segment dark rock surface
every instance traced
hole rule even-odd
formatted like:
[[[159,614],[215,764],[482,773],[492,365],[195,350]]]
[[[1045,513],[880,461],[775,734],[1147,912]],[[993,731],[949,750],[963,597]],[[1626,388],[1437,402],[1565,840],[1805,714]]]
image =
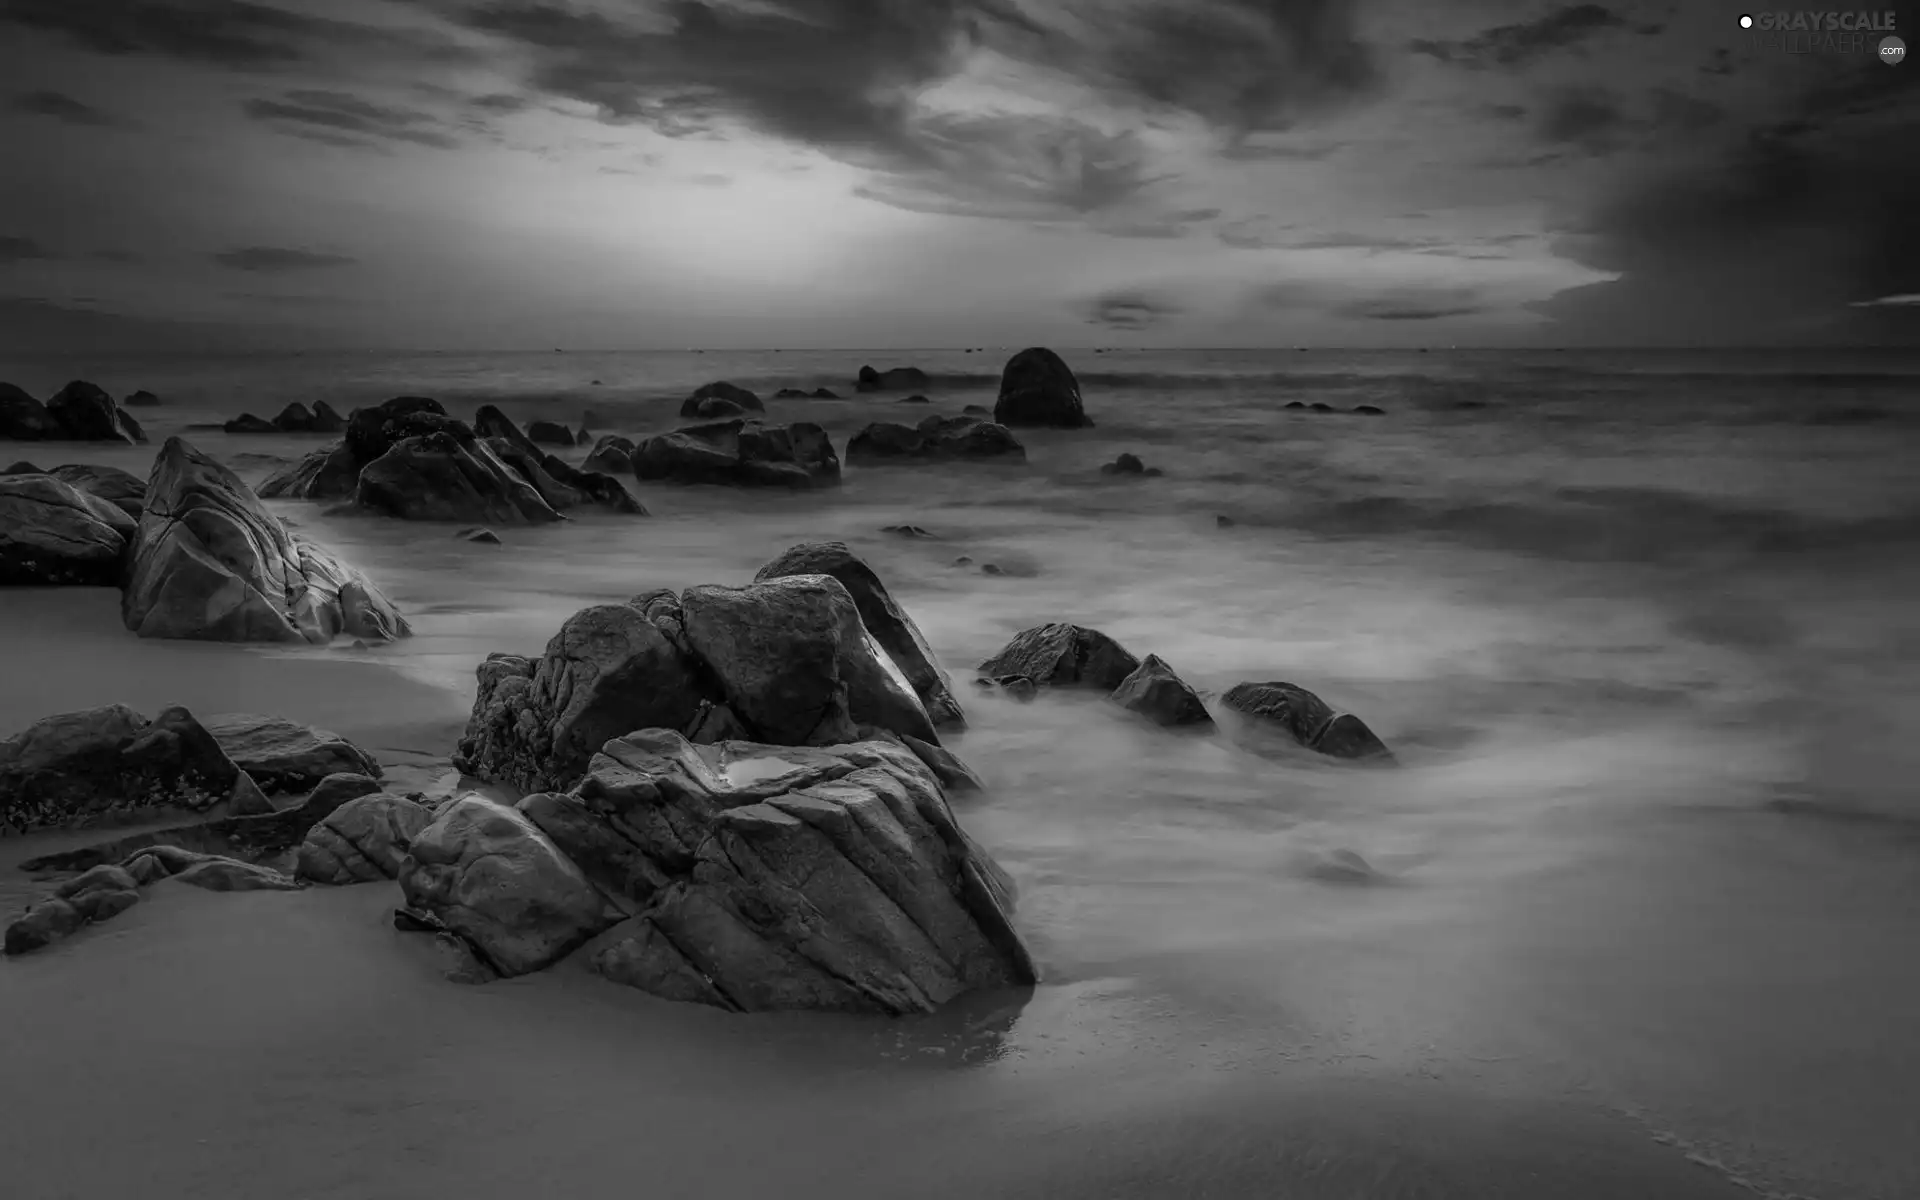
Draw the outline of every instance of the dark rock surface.
[[[823,387],[816,389],[810,394],[812,399],[840,399],[838,394],[827,388]]]
[[[24,390],[10,383],[0,382],[0,438],[12,440],[35,441],[57,436],[53,419],[49,415],[45,405]]]
[[[726,419],[746,413],[764,413],[764,404],[756,393],[726,381],[716,381],[700,386],[683,401],[679,411],[680,417],[701,420]]]
[[[922,390],[931,386],[931,380],[925,372],[916,367],[901,367],[879,372],[869,365],[864,365],[860,368],[856,381],[856,390],[862,393],[887,390]]]
[[[642,440],[632,455],[636,478],[644,480],[753,486],[773,486],[800,489],[834,485],[840,482],[840,462],[826,433],[817,425],[800,421],[787,426],[764,425],[754,421],[734,420],[684,428]]]
[[[222,431],[229,434],[271,434],[282,432],[273,422],[250,413],[244,413],[223,423]]]
[[[1285,681],[1243,682],[1229,689],[1222,698],[1223,705],[1281,731],[1305,747],[1333,757],[1368,761],[1382,765],[1392,765],[1396,760],[1382,741],[1355,715],[1336,710],[1311,691]]]
[[[104,390],[89,382],[76,380],[67,384],[47,402],[46,410],[52,429],[42,437],[74,440],[118,442],[126,444],[144,443],[146,439],[137,421],[124,411]]]
[[[44,829],[79,828],[120,820],[148,809],[174,807],[203,810],[222,803],[250,804],[258,798],[256,783],[227,756],[218,742],[184,707],[167,708],[151,721],[123,705],[109,706],[47,717],[0,744],[0,835]]]
[[[944,417],[932,414],[913,427],[891,423],[872,423],[847,441],[847,462],[862,465],[914,460],[973,460],[996,459],[1025,461],[1025,449],[1005,426],[971,417]]]
[[[10,474],[0,477],[0,586],[120,586],[125,576],[127,554],[137,523],[121,509],[48,474]]]
[[[1085,413],[1080,388],[1072,371],[1056,353],[1046,348],[1034,347],[1023,350],[1012,357],[1004,367],[997,400],[993,412],[995,422],[1010,427],[1084,428],[1094,424]]]
[[[501,544],[501,540],[498,535],[491,530],[484,527],[470,527],[459,531],[456,536],[465,541],[482,544],[497,545]]]
[[[414,839],[435,818],[431,808],[399,795],[381,792],[358,797],[343,804],[309,830],[297,853],[295,877],[322,884],[342,885],[396,878]]]
[[[632,439],[616,434],[607,434],[597,439],[582,464],[582,470],[603,472],[616,476],[633,474],[633,456],[637,445]]]
[[[1149,654],[1137,669],[1122,680],[1109,697],[1116,703],[1162,726],[1211,725],[1212,717],[1199,697],[1160,657]]]
[[[210,715],[201,722],[231,759],[267,793],[308,792],[329,776],[345,773],[378,778],[383,770],[371,754],[336,734],[278,716],[240,713]]]
[[[126,626],[143,637],[324,643],[339,634],[385,641],[408,633],[407,624],[384,594],[364,576],[327,552],[292,536],[232,472],[175,436],[163,445],[149,481],[146,508],[134,539],[122,611]]]
[[[537,488],[503,461],[488,442],[463,426],[400,439],[360,470],[354,497],[360,507],[399,519],[513,525],[548,523],[564,519],[541,495]]]
[[[911,539],[937,539],[937,535],[919,526],[905,523],[880,527],[882,532]]]
[[[50,469],[46,473],[86,493],[116,506],[136,520],[142,515],[147,487],[145,480],[127,471],[112,467],[87,464],[64,464]]]
[[[575,446],[577,440],[573,431],[563,424],[549,420],[536,420],[528,424],[526,431],[527,436],[533,443],[569,447]]]
[[[323,449],[314,451],[272,475],[261,484],[257,493],[261,498],[283,498],[317,500],[343,499],[352,497],[358,485],[360,466],[346,442],[342,441]]]
[[[292,402],[285,406],[282,411],[273,418],[273,425],[282,432],[303,433],[319,432],[316,428],[316,416],[313,410],[299,402]]]
[[[122,402],[123,406],[132,407],[158,407],[161,403],[161,399],[153,392],[143,389],[139,389],[125,397]]]
[[[1083,686],[1111,692],[1141,666],[1140,661],[1107,635],[1096,630],[1066,623],[1050,623],[1020,632],[1008,645],[978,668],[982,675],[995,679],[1007,676],[1023,676],[1038,686]]]

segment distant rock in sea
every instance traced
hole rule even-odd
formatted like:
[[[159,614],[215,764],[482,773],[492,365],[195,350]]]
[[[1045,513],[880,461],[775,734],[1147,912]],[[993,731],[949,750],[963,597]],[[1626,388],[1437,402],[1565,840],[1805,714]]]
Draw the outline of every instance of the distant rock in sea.
[[[650,437],[639,442],[632,456],[636,478],[680,483],[786,487],[799,489],[838,485],[841,474],[840,461],[826,432],[816,424],[801,422],[780,426],[739,419],[693,426]]]
[[[764,405],[757,394],[726,381],[716,381],[700,386],[684,400],[678,413],[681,417],[708,421],[729,419],[747,414],[764,412]]]
[[[142,389],[135,391],[124,398],[122,404],[128,407],[156,407],[162,403],[160,397],[148,390]]]
[[[71,440],[115,442],[126,444],[145,443],[146,437],[138,422],[97,385],[77,380],[69,383],[44,405],[22,389],[8,383],[0,383],[0,438],[27,441]]]
[[[223,423],[222,430],[229,434],[272,434],[283,432],[275,423],[250,413],[244,413]]]
[[[582,470],[599,471],[618,476],[633,473],[632,457],[637,445],[632,439],[616,434],[606,434],[598,439],[582,463]]]
[[[1196,692],[1156,655],[1149,654],[1137,669],[1121,681],[1109,696],[1114,702],[1162,726],[1212,725],[1212,717]]]
[[[1086,687],[1111,692],[1141,666],[1140,661],[1113,639],[1097,630],[1065,623],[1051,623],[1022,631],[997,654],[980,665],[979,673],[990,678],[1018,675],[1040,686]]]
[[[857,464],[874,464],[913,460],[974,460],[997,459],[1025,461],[1026,451],[1007,427],[972,416],[944,417],[936,414],[927,416],[914,427],[886,422],[870,424],[847,442],[847,462]]]
[[[1094,424],[1085,413],[1079,384],[1072,371],[1054,351],[1040,347],[1033,347],[1021,351],[1010,359],[1003,370],[998,398],[993,410],[995,422],[1011,427],[1085,428]]]
[[[1165,473],[1159,468],[1148,468],[1138,456],[1130,452],[1123,452],[1112,462],[1102,465],[1100,470],[1103,474],[1140,477],[1159,477]]]
[[[1337,711],[1312,692],[1291,683],[1276,681],[1259,683],[1243,682],[1228,690],[1221,701],[1229,709],[1256,719],[1259,724],[1281,731],[1305,747],[1333,757],[1371,761],[1391,765],[1395,760],[1390,751],[1356,715]]]
[[[572,430],[563,424],[548,420],[535,420],[526,426],[526,436],[532,443],[568,447],[576,445],[576,438]]]
[[[856,379],[856,390],[863,393],[890,390],[921,390],[931,386],[930,377],[917,367],[899,367],[879,372],[869,365],[862,365]]]

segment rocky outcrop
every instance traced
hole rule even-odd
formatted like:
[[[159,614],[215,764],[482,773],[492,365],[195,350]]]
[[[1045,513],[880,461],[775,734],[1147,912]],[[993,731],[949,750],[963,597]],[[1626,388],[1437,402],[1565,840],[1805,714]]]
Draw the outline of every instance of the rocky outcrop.
[[[76,380],[69,383],[47,402],[46,411],[52,429],[42,437],[52,439],[118,442],[126,444],[144,443],[146,438],[137,421],[123,410],[103,389],[86,381]]]
[[[60,884],[48,899],[34,905],[8,926],[4,937],[3,952],[11,957],[41,949],[78,931],[83,926],[110,920],[139,902],[138,880],[122,867],[104,864]]]
[[[533,487],[555,512],[591,505],[630,515],[647,515],[645,509],[614,476],[603,471],[576,468],[551,453],[541,451],[529,442],[518,442],[498,437],[487,439],[487,443],[502,460]]]
[[[47,474],[86,493],[116,506],[136,520],[142,515],[147,485],[145,480],[129,472],[114,467],[85,464],[65,464],[50,469]]]
[[[251,413],[243,413],[226,421],[221,426],[223,433],[249,435],[277,433],[281,431],[273,422]]]
[[[408,633],[407,624],[384,594],[360,573],[322,549],[293,537],[232,472],[175,436],[163,445],[149,481],[146,507],[135,535],[122,609],[126,626],[143,637],[324,643],[339,634],[386,641]]]
[[[360,467],[346,443],[342,441],[326,448],[314,451],[272,475],[262,483],[257,493],[260,497],[317,500],[344,499],[352,497],[357,488]]]
[[[344,773],[378,778],[383,770],[371,754],[334,733],[277,716],[239,713],[208,716],[202,723],[236,764],[247,772],[264,791],[271,793],[308,792],[329,776]]]
[[[814,390],[810,395],[812,399],[840,399],[838,394],[827,388],[823,387]]]
[[[931,380],[924,371],[913,367],[892,368],[885,371],[876,371],[871,365],[862,365],[856,379],[856,390],[863,393],[890,390],[922,390],[931,386]]]
[[[1085,414],[1080,388],[1074,374],[1057,354],[1046,348],[1034,347],[1023,350],[1010,359],[1003,370],[998,397],[993,412],[995,421],[1008,427],[1084,428],[1094,424]]]
[[[534,443],[568,447],[573,447],[576,443],[576,437],[573,431],[563,424],[549,420],[535,420],[527,426],[527,438]]]
[[[1264,726],[1278,730],[1309,749],[1334,757],[1367,761],[1384,765],[1395,762],[1390,750],[1357,716],[1336,710],[1312,692],[1288,682],[1241,682],[1227,691],[1221,702],[1229,709],[1256,719]]]
[[[151,721],[121,704],[47,717],[0,744],[0,834],[59,828],[81,828],[123,819],[151,809],[177,807],[200,811],[222,803],[248,805],[259,797],[255,782],[226,755],[219,743],[184,707],[170,707]]]
[[[847,441],[846,461],[860,466],[912,460],[974,460],[997,459],[1025,461],[1025,449],[1005,426],[971,417],[946,417],[931,415],[912,427],[894,423],[872,423]]]
[[[689,427],[643,439],[632,454],[634,472],[638,479],[743,486],[772,486],[799,489],[838,485],[841,465],[827,434],[816,424],[799,422],[786,426],[764,425],[755,421],[735,420]]]
[[[863,623],[859,606],[845,584],[829,574],[774,577],[742,588],[696,587],[679,597],[661,590],[623,604],[589,607],[569,618],[538,660],[496,653],[478,667],[475,706],[453,761],[465,773],[530,791],[563,790],[574,785],[601,744],[638,728],[671,728],[700,743],[740,737],[778,744],[825,744],[855,740],[864,726],[938,743],[913,681]],[[939,677],[929,655],[921,678]],[[895,628],[888,636],[899,641],[906,631]]]
[[[1212,717],[1198,695],[1158,656],[1149,654],[1136,669],[1117,685],[1110,697],[1115,703],[1161,726],[1212,725]]]
[[[597,439],[581,465],[583,470],[603,472],[615,476],[633,474],[632,457],[637,446],[632,439],[616,434],[607,434]]]
[[[843,542],[820,542],[795,545],[758,570],[755,582],[805,575],[828,575],[838,580],[852,598],[863,625],[905,677],[935,726],[965,726],[964,716],[947,674],[940,668],[920,629],[895,601],[875,571]]]
[[[564,519],[528,481],[508,466],[486,440],[475,437],[470,429],[449,419],[446,426],[431,433],[401,438],[360,469],[354,499],[359,507],[399,519],[513,525],[548,523]]]
[[[154,393],[145,389],[139,389],[125,397],[122,402],[123,406],[130,407],[157,407],[162,403],[160,398]]]
[[[434,819],[433,811],[421,803],[390,793],[373,793],[346,802],[309,830],[296,855],[295,877],[332,886],[395,879],[414,840]]]
[[[1020,632],[1000,652],[979,666],[980,675],[1003,682],[1007,677],[1024,677],[1038,687],[1059,686],[1096,688],[1110,693],[1142,666],[1139,660],[1113,639],[1097,630],[1065,623],[1050,623]]]
[[[128,549],[137,523],[121,509],[47,474],[11,474],[0,477],[0,586],[118,586],[124,579]]]
[[[37,441],[53,436],[54,423],[43,404],[29,393],[10,383],[0,382],[0,438],[27,441]]]
[[[731,418],[742,414],[764,412],[764,404],[756,393],[726,381],[716,381],[700,386],[683,401],[679,411],[680,417],[708,421]]]

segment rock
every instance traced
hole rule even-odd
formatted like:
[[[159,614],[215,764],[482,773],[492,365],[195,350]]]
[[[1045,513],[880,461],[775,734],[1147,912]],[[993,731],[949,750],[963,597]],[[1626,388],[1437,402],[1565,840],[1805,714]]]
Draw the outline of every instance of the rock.
[[[1005,569],[998,565],[993,563],[987,563],[981,565],[981,573],[989,575],[998,576],[1006,574]]]
[[[54,891],[55,898],[67,899],[84,892],[95,889],[118,890],[136,890],[140,883],[124,868],[113,864],[102,864],[91,868],[57,886]]]
[[[935,776],[942,786],[950,792],[980,792],[985,790],[985,785],[978,775],[960,759],[949,751],[910,735],[902,735],[901,740]]]
[[[1216,527],[1223,528],[1234,527],[1238,522],[1233,518],[1226,515],[1216,515],[1215,521]]]
[[[894,600],[874,569],[840,541],[796,544],[761,568],[755,577],[755,582],[805,575],[828,575],[839,581],[853,599],[862,623],[915,692],[934,726],[965,726],[964,716],[947,674],[941,670],[920,629]]]
[[[1025,461],[1025,449],[1005,426],[968,417],[943,417],[933,414],[912,428],[892,423],[872,423],[847,442],[847,459],[851,463],[869,464],[893,460],[928,459],[974,459],[1003,458]]]
[[[121,404],[128,407],[152,407],[161,405],[160,397],[148,390],[139,389],[125,397]]]
[[[604,472],[613,475],[631,474],[633,470],[632,456],[637,448],[633,440],[617,434],[600,436],[581,465],[583,470]]]
[[[366,774],[350,771],[335,772],[326,776],[315,785],[302,809],[317,823],[349,801],[360,797],[377,793],[382,789],[377,777],[379,773],[377,767],[374,772]]]
[[[917,394],[899,399],[895,403],[904,404],[927,404],[931,403],[930,399],[924,395]]]
[[[616,479],[590,456],[584,469],[574,467],[552,453],[544,451],[499,410],[490,404],[478,410],[474,427],[478,436],[485,437],[488,447],[521,478],[526,481],[555,512],[591,503],[627,514],[646,515],[644,507]],[[630,461],[619,467],[621,474],[631,470]],[[631,449],[632,443],[624,439],[617,439]]]
[[[347,427],[347,420],[323,400],[314,403],[309,429],[312,433],[343,433]]]
[[[764,412],[764,404],[755,393],[725,381],[716,381],[699,387],[685,399],[679,411],[680,417],[704,420],[721,420],[751,412]]]
[[[402,438],[436,430],[445,426],[431,419],[451,420],[438,400],[426,397],[403,396],[394,398],[377,405],[357,408],[349,415],[344,440],[355,462],[362,467],[377,460]]]
[[[938,536],[921,527],[909,524],[897,524],[881,527],[881,532],[912,539],[936,539]]]
[[[1029,702],[1037,697],[1038,688],[1033,679],[1023,675],[1013,674],[984,678],[976,680],[976,685],[998,689],[1011,698],[1021,702]]]
[[[1051,623],[1020,632],[999,653],[980,665],[979,672],[991,678],[1013,675],[1024,676],[1038,686],[1084,686],[1111,692],[1142,665],[1116,641],[1099,631],[1071,624]]]
[[[255,782],[227,756],[216,739],[183,706],[164,709],[152,722],[122,704],[47,717],[0,744],[0,834],[59,828],[82,828],[164,806],[203,810],[221,803],[250,805],[259,797]]]
[[[1305,403],[1297,400],[1288,402],[1283,408],[1293,410],[1303,410],[1307,407]]]
[[[1115,703],[1162,726],[1183,726],[1213,723],[1205,706],[1193,689],[1177,676],[1163,660],[1150,653],[1137,669],[1120,682],[1110,696]]]
[[[145,480],[126,471],[114,467],[85,464],[65,464],[53,468],[46,473],[96,498],[114,505],[136,520],[142,515],[147,484]]]
[[[301,433],[314,432],[315,413],[300,402],[291,402],[272,420],[272,425],[280,431]]]
[[[584,433],[592,429],[602,429],[613,423],[611,419],[598,410],[587,408],[582,410],[580,421],[581,432]],[[593,380],[590,386],[601,386],[601,381]]]
[[[214,892],[235,892],[268,890],[285,891],[298,890],[303,884],[286,874],[264,866],[224,857],[208,857],[173,874],[172,878],[178,882]]]
[[[855,389],[860,392],[891,390],[925,389],[931,386],[931,380],[924,371],[913,367],[894,368],[883,372],[877,371],[870,366],[864,366],[859,370]]]
[[[985,406],[977,404],[968,404],[962,408],[962,415],[977,416],[991,418],[992,410]]]
[[[265,793],[309,792],[329,776],[344,774],[377,778],[383,771],[371,754],[336,734],[276,716],[249,714],[220,714],[205,718],[202,723],[236,765],[248,773]]]
[[[682,599],[686,643],[717,680],[729,709],[764,741],[789,745],[825,745],[854,740],[859,726],[873,726],[938,742],[931,720],[908,679],[863,624],[858,607],[845,586],[830,574],[808,574],[767,579],[744,587],[703,586],[687,589]]]
[[[492,530],[482,527],[470,527],[459,531],[456,536],[462,540],[475,543],[497,545],[501,544],[501,539]]]
[[[1363,404],[1355,407],[1352,411],[1356,414],[1363,415],[1385,415],[1385,410],[1379,407],[1368,404]]]
[[[128,860],[125,869],[141,888],[147,886],[171,876],[160,856],[150,853],[140,853]]]
[[[451,982],[466,984],[481,984],[499,979],[499,973],[486,963],[472,945],[464,939],[449,931],[439,931],[433,935],[432,946],[442,977]]]
[[[547,967],[616,922],[620,915],[570,859],[524,814],[477,793],[459,798],[414,837],[397,876],[407,905],[433,915],[478,950],[488,966],[511,978]]]
[[[1032,347],[1015,354],[1003,369],[998,398],[993,410],[994,420],[1005,427],[1022,427],[1084,428],[1094,424],[1085,414],[1079,385],[1073,373],[1059,356],[1048,348]]]
[[[118,586],[124,578],[127,552],[136,524],[123,510],[47,474],[11,474],[0,477],[0,586]]]
[[[811,398],[818,399],[840,399],[838,394],[827,388],[822,387],[814,390],[811,394]]]
[[[1314,402],[1308,406],[1311,411],[1319,413],[1330,413],[1335,411],[1331,405],[1323,402]]]
[[[810,394],[803,390],[790,387],[784,387],[777,390],[774,394],[774,399],[808,399]]]
[[[570,447],[576,444],[575,433],[563,424],[548,420],[537,420],[530,423],[527,428],[527,436],[534,443]]]
[[[1002,870],[961,831],[936,779],[919,760],[898,745],[876,741],[805,750],[734,741],[701,751],[671,732],[650,729],[610,742],[571,797],[523,801],[532,820],[556,820],[551,843],[570,856],[627,918],[582,951],[592,968],[607,978],[666,998],[743,1011],[802,1009],[895,1014],[929,1011],[968,991],[1030,986],[1037,978],[1031,957],[1008,918],[1012,890]]]
[[[0,382],[0,438],[34,441],[57,437],[56,424],[49,414],[45,405],[25,391],[10,383]]]
[[[244,413],[223,423],[222,431],[229,434],[270,434],[280,432],[274,423],[250,413]]]
[[[471,427],[477,437],[489,439],[505,439],[520,447],[537,459],[542,453],[535,442],[510,418],[495,405],[484,405],[476,411]]]
[[[26,460],[18,460],[0,472],[0,475],[31,475],[48,474],[44,470],[31,462]]]
[[[969,556],[957,556],[953,561],[953,565],[961,566],[968,565],[972,565],[975,561]]]
[[[1391,764],[1395,761],[1390,751],[1357,716],[1335,710],[1312,692],[1291,683],[1273,681],[1261,683],[1243,682],[1229,689],[1221,701],[1229,708],[1280,729],[1302,745],[1329,756]]]
[[[5,929],[3,948],[6,955],[15,956],[41,949],[78,931],[87,923],[84,915],[69,901],[54,899],[34,905]]]
[[[295,873],[298,878],[322,884],[342,885],[396,878],[413,839],[435,818],[430,808],[392,793],[375,793],[348,801],[310,829],[298,851]]]
[[[315,500],[352,498],[357,487],[360,468],[345,440],[308,454],[297,462],[275,473],[262,483],[257,493],[261,498],[289,498]]]
[[[361,507],[400,519],[514,525],[549,523],[563,519],[530,482],[508,466],[485,440],[475,437],[470,429],[452,422],[456,427],[399,439],[382,455],[361,468],[354,501]]]
[[[337,634],[382,641],[406,635],[410,628],[385,595],[361,574],[326,551],[293,537],[236,475],[176,436],[164,443],[149,481],[146,507],[135,536],[122,610],[126,626],[141,636],[208,640],[328,643]]]
[[[828,436],[817,424],[798,422],[788,426],[768,426],[752,421],[735,420],[684,428],[642,440],[633,454],[634,473],[640,480],[662,480],[675,482],[806,488],[838,485],[841,467]]]
[[[1143,475],[1147,469],[1141,459],[1129,452],[1123,452],[1113,462],[1101,465],[1100,471],[1105,474],[1130,475]]]
[[[141,898],[137,887],[121,888],[96,888],[75,894],[68,901],[87,923],[100,923],[119,915],[137,904]]]
[[[76,380],[69,383],[47,402],[46,411],[54,431],[44,435],[72,440],[107,441],[135,444],[146,440],[137,422],[123,411],[104,390],[86,381]]]

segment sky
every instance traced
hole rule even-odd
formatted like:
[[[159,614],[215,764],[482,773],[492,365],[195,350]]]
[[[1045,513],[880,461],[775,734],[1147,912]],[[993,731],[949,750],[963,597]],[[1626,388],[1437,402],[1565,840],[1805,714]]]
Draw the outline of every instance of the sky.
[[[1879,34],[1805,54],[1738,26],[1748,0],[1564,4],[1459,0],[0,0],[0,348],[616,349],[985,346],[1920,345],[1920,63],[1878,61]],[[1920,3],[1880,3],[1895,28],[1920,43]]]

